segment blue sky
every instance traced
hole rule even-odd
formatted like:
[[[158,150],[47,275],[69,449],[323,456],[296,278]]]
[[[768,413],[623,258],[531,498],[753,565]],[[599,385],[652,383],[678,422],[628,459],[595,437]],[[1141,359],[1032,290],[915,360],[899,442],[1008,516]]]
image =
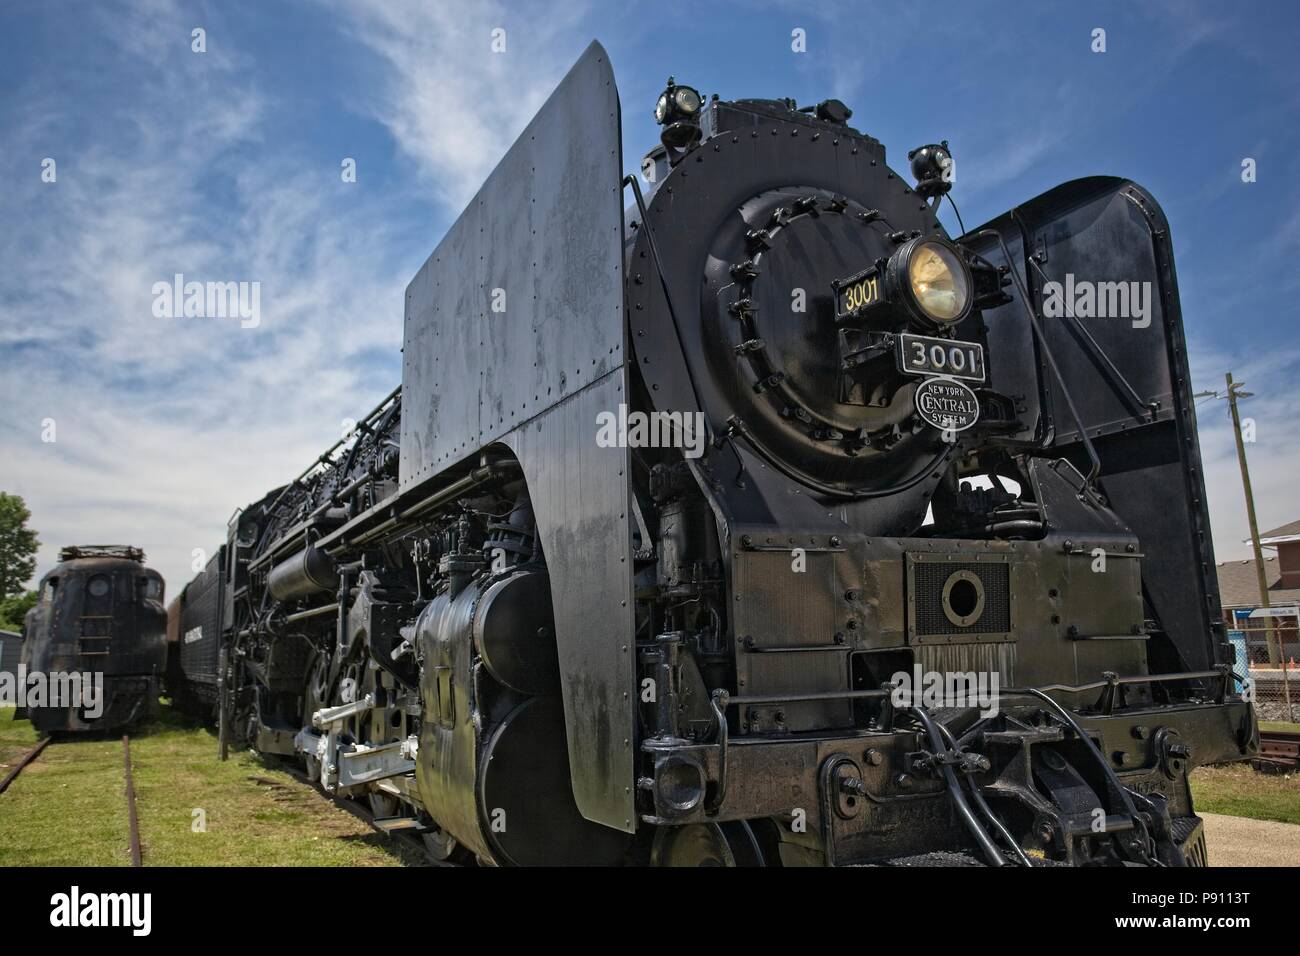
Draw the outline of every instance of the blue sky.
[[[626,169],[656,140],[650,109],[668,74],[722,97],[790,96],[805,104],[836,95],[856,111],[852,123],[884,142],[898,170],[909,147],[946,137],[958,161],[957,202],[971,227],[1069,178],[1098,173],[1130,176],[1154,192],[1171,220],[1196,388],[1218,388],[1229,368],[1259,396],[1242,406],[1258,427],[1249,451],[1262,527],[1300,518],[1296,309],[1300,244],[1300,16],[1294,3],[691,3],[255,2],[19,2],[0,9],[0,490],[24,494],[42,538],[41,571],[61,544],[108,541],[143,545],[173,591],[190,576],[191,550],[215,546],[233,509],[293,475],[399,381],[402,288],[555,83],[593,37],[609,49],[622,97]],[[261,282],[261,325],[243,330],[232,320],[154,318],[151,286],[179,272],[193,279]],[[1201,435],[1219,557],[1246,556],[1244,506],[1223,402],[1201,407]],[[1244,157],[1257,161],[1257,183],[1240,181]],[[340,180],[343,158],[356,159],[357,182]],[[191,51],[193,28],[205,29],[207,53]],[[43,159],[56,160],[57,181],[41,182]],[[791,50],[792,30],[806,30],[806,53]],[[493,29],[505,29],[506,52],[491,52]],[[1106,29],[1106,52],[1091,52],[1096,27]]]

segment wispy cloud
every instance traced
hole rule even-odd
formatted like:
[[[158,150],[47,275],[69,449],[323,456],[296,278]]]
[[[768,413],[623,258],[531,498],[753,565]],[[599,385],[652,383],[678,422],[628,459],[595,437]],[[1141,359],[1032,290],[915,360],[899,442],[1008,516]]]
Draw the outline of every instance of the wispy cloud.
[[[57,547],[91,538],[142,545],[175,589],[190,576],[190,552],[219,544],[229,512],[290,477],[338,436],[343,418],[356,415],[394,385],[399,373],[402,291],[409,264],[390,261],[389,219],[397,201],[341,183],[338,164],[282,149],[249,158],[248,147],[271,134],[285,107],[256,86],[234,54],[214,42],[202,56],[189,50],[190,20],[170,4],[156,2],[117,12],[103,24],[108,60],[133,64],[119,88],[97,90],[89,71],[64,91],[24,90],[25,108],[6,130],[6,144],[24,173],[3,203],[8,228],[0,235],[3,399],[0,433],[6,452],[0,487],[26,496],[44,545],[39,563],[48,568]],[[256,281],[262,285],[261,325],[247,330],[227,318],[158,319],[151,310],[153,284],[179,273],[197,281]],[[58,182],[40,183],[39,170],[52,130],[80,128],[57,153]],[[41,441],[44,421],[54,420],[56,442]]]
[[[434,4],[411,0],[359,0],[343,8],[355,37],[378,54],[387,66],[379,95],[363,104],[388,127],[401,150],[413,161],[441,200],[458,210],[472,195],[581,50],[572,46],[569,33],[587,9],[581,1],[548,7],[490,2],[471,4]]]

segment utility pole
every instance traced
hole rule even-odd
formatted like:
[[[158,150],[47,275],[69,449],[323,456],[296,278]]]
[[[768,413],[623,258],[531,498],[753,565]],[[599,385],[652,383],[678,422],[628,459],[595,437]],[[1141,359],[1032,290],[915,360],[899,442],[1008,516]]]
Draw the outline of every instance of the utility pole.
[[[1260,595],[1260,606],[1267,611],[1271,607],[1267,584],[1267,579],[1258,529],[1241,424],[1237,403],[1238,399],[1251,397],[1251,393],[1240,391],[1244,383],[1234,382],[1232,372],[1227,372],[1226,377],[1227,391],[1225,396],[1215,392],[1198,393],[1192,397],[1226,397],[1230,408],[1247,508],[1248,520]],[[1284,700],[1287,720],[1291,720],[1294,714],[1290,690],[1289,676],[1284,649],[1274,627],[1273,618],[1270,614],[1264,618],[1270,665],[1280,665],[1282,669]]]
[[[1268,594],[1267,579],[1258,530],[1253,497],[1237,400],[1252,397],[1252,393],[1241,390],[1245,383],[1234,382],[1232,372],[1227,372],[1226,377],[1227,390],[1225,395],[1215,391],[1197,392],[1192,398],[1226,398],[1229,404],[1247,509],[1247,514],[1261,604],[1264,609],[1270,607],[1270,599]],[[1270,616],[1266,626],[1269,663],[1277,666],[1281,660],[1280,648],[1275,647],[1274,630]]]
[[[1239,393],[1243,383],[1234,383],[1231,371],[1226,376],[1227,392],[1226,397],[1230,408],[1246,503],[1251,541],[1253,549],[1261,606],[1266,609],[1270,607],[1266,573],[1260,540],[1239,412],[1237,403],[1238,397],[1250,397],[1250,393]],[[1267,617],[1267,643],[1270,663],[1276,665],[1281,662],[1281,652],[1275,643],[1275,634],[1272,618]]]

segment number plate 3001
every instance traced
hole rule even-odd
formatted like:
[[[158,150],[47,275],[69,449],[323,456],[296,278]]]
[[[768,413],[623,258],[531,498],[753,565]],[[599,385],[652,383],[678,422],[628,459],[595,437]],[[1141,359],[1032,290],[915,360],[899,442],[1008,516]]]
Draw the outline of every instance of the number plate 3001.
[[[983,382],[985,378],[984,356],[982,344],[922,336],[905,333],[897,338],[897,358],[899,371],[908,374],[930,376],[937,375]]]

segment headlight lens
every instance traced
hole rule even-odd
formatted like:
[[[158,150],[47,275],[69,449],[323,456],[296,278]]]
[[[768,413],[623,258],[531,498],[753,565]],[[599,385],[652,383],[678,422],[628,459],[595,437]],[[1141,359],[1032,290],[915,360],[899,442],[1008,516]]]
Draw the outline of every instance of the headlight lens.
[[[942,324],[952,323],[965,315],[970,298],[970,284],[967,271],[955,252],[939,242],[928,241],[919,244],[913,251],[907,266],[908,280],[914,300],[929,319]]]
[[[668,93],[664,92],[658,99],[654,112],[654,117],[657,123],[663,124],[666,118],[670,104],[670,99]]]
[[[678,87],[675,92],[675,102],[678,109],[688,115],[694,114],[701,107],[701,97],[697,91],[689,87]]]

